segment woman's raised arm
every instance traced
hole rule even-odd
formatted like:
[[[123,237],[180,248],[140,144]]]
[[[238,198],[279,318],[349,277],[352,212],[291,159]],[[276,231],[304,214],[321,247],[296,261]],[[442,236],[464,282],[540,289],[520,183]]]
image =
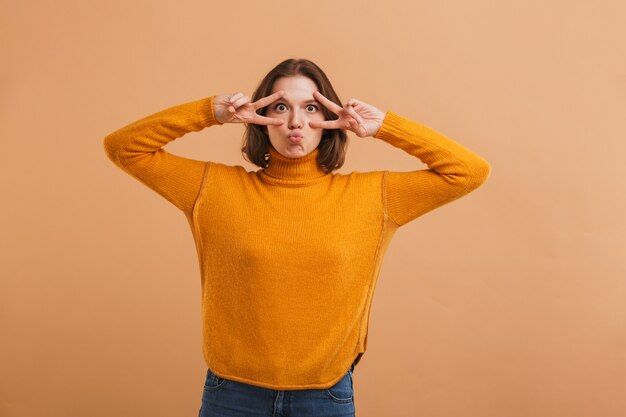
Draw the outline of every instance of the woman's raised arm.
[[[216,95],[171,107],[136,121],[106,136],[103,143],[107,156],[121,169],[161,195],[185,213],[190,215],[202,185],[203,179],[212,162],[192,159],[175,155],[162,149],[165,145],[190,132],[199,131],[212,125],[228,123],[251,123],[263,125],[280,125],[284,120],[265,117],[257,114],[256,110],[269,104],[284,94],[282,90],[251,103],[249,97],[241,93]]]
[[[374,137],[384,141],[414,156],[427,165],[429,169],[405,172],[385,171],[384,185],[386,204],[389,216],[399,227],[436,208],[453,201],[473,191],[486,181],[491,172],[491,167],[487,161],[467,148],[434,130],[390,111],[386,113],[383,124]]]
[[[385,195],[385,208],[389,216],[397,226],[401,226],[422,215],[438,207],[455,200],[477,188],[488,179],[492,167],[481,157],[467,148],[426,126],[410,120],[390,111],[385,113],[374,106],[356,99],[351,99],[342,107],[323,96],[319,91],[315,91],[313,96],[331,111],[338,115],[338,119],[330,121],[310,122],[311,127],[332,129],[339,128],[351,130],[360,137],[372,136],[401,149],[425,163],[430,168],[407,172],[385,171],[384,178],[383,191]]]
[[[207,127],[220,123],[215,117],[213,109],[213,96],[174,106],[150,115],[121,128],[105,137],[103,143],[106,154],[117,166],[168,200],[185,213],[191,213],[200,189],[208,162],[178,156],[161,149],[168,143],[190,132],[199,131]]]

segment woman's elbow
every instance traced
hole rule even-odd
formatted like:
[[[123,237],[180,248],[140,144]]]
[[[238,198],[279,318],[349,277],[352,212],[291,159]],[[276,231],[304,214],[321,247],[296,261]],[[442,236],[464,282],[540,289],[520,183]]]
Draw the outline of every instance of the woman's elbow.
[[[120,151],[122,147],[122,141],[120,137],[114,134],[110,134],[105,136],[102,142],[103,148],[106,155],[110,160],[119,165],[120,163]]]
[[[472,189],[476,189],[487,181],[491,174],[491,166],[488,162],[484,160],[480,160],[474,164],[471,168],[471,173],[468,188]]]

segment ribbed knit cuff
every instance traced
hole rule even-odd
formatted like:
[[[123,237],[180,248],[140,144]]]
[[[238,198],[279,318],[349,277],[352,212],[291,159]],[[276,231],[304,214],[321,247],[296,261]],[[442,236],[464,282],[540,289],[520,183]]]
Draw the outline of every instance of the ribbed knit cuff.
[[[210,97],[198,100],[198,115],[201,121],[202,125],[206,127],[217,124],[222,125],[223,123],[219,122],[215,117],[213,105],[213,100],[215,96],[210,96]]]
[[[403,126],[406,126],[406,119],[394,112],[388,111],[385,116],[384,120],[379,130],[373,137],[378,139],[389,140],[389,139],[394,140],[403,133],[406,134],[406,130],[402,129]],[[419,125],[418,123],[412,121],[412,123]]]

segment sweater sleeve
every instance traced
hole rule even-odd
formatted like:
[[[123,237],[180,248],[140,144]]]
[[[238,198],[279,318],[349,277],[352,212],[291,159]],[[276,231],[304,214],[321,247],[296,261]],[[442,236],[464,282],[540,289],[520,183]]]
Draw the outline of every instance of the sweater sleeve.
[[[184,212],[191,213],[200,189],[208,162],[177,156],[162,149],[165,145],[190,132],[198,131],[216,124],[223,124],[216,120],[213,110],[213,96],[174,106],[145,117],[107,135],[103,142],[105,153],[118,167],[162,196]]]
[[[491,167],[485,160],[465,147],[430,128],[400,116],[390,110],[385,116],[382,126],[374,136],[416,157],[428,166],[428,169],[405,172],[386,171],[383,183],[387,213],[397,226],[401,226],[434,209],[457,199],[471,192],[485,182],[490,175]]]

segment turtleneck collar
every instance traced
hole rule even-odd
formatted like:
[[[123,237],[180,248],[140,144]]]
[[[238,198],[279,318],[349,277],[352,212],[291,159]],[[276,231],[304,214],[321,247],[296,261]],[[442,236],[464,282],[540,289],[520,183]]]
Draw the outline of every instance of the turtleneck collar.
[[[311,153],[305,156],[297,158],[290,158],[286,157],[281,154],[270,145],[269,150],[270,157],[269,160],[269,166],[260,171],[264,180],[270,183],[286,186],[296,187],[306,185],[321,179],[326,175],[325,171],[317,164],[317,159],[319,152],[319,148],[314,149]]]

